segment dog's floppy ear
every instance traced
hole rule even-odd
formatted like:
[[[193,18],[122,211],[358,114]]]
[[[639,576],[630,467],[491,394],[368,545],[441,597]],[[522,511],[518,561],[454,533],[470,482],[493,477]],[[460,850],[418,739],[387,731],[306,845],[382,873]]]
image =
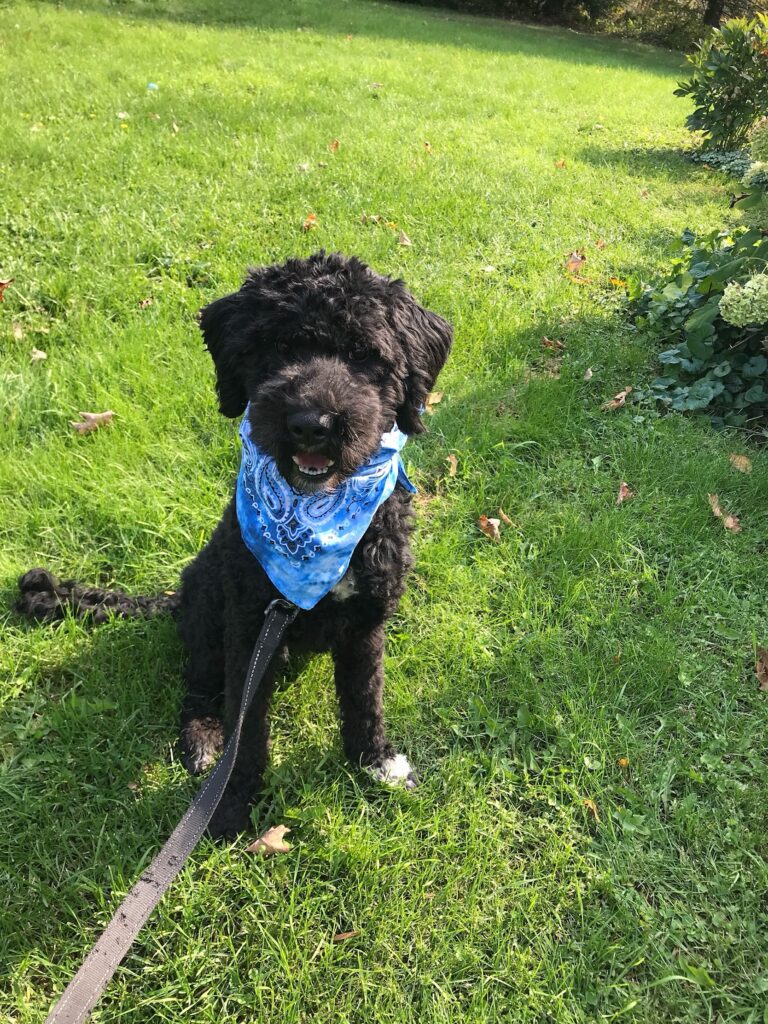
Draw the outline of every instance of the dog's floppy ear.
[[[393,323],[406,357],[408,369],[405,398],[397,413],[397,425],[404,433],[415,434],[425,431],[420,414],[449,353],[452,342],[453,333],[451,325],[441,317],[419,305],[399,280],[392,283],[396,294],[393,311]]]
[[[199,322],[205,344],[213,359],[216,373],[216,389],[218,394],[220,411],[227,417],[236,418],[244,412],[247,404],[247,397],[243,384],[240,361],[243,350],[243,300],[242,291],[217,299],[206,306],[200,311]]]

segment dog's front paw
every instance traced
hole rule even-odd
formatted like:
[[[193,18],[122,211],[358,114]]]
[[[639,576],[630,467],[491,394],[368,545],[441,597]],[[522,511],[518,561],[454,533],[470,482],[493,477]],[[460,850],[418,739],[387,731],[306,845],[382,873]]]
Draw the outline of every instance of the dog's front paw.
[[[367,766],[366,770],[378,781],[392,787],[403,787],[409,790],[415,789],[419,782],[419,777],[404,754],[396,754],[373,765]]]
[[[231,840],[250,827],[250,805],[237,794],[225,792],[216,809],[206,830],[209,837],[215,840]]]
[[[193,775],[198,775],[207,769],[221,752],[224,744],[224,732],[221,720],[216,715],[207,715],[188,719],[182,723],[180,738],[180,751],[182,762],[189,773]]]

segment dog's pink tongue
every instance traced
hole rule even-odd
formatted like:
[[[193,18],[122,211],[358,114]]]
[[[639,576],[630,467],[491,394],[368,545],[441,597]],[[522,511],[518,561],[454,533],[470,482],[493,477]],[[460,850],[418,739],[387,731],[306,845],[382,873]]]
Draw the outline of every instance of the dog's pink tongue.
[[[294,457],[300,468],[311,469],[324,469],[331,465],[331,459],[321,454],[305,453],[299,453]]]

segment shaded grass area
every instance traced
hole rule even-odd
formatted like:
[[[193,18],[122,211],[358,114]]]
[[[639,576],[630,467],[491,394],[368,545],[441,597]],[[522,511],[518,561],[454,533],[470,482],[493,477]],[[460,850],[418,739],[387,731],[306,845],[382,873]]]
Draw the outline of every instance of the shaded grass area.
[[[210,3],[13,5],[0,9],[5,84],[1,277],[16,277],[0,313],[0,599],[9,608],[16,576],[31,564],[141,592],[170,587],[217,521],[237,469],[236,429],[216,414],[211,372],[193,321],[199,305],[239,283],[244,267],[326,247],[357,253],[380,270],[404,276],[419,298],[455,322],[457,341],[429,434],[406,449],[420,491],[416,574],[389,638],[387,712],[393,735],[425,777],[415,794],[384,793],[352,772],[340,755],[327,660],[313,661],[275,699],[273,766],[255,821],[292,827],[293,853],[260,863],[233,847],[202,846],[120,971],[94,1019],[135,1021],[555,1021],[763,1021],[766,1003],[766,705],[750,674],[754,643],[765,639],[766,456],[754,451],[752,475],[736,474],[727,458],[742,442],[696,422],[600,411],[601,402],[647,373],[653,354],[621,321],[610,277],[658,267],[679,230],[721,224],[727,184],[705,170],[681,165],[675,58],[647,48],[388,5],[299,1],[280,7]],[[181,653],[170,622],[114,623],[97,631],[29,627],[3,615],[0,802],[3,887],[0,1006],[12,1020],[40,1021],[119,898],[174,824],[194,789],[173,754]],[[67,426],[79,409],[115,409],[112,426],[82,439]],[[475,524],[502,505],[514,523],[493,546]],[[706,493],[742,517],[743,533],[731,537],[711,518]],[[583,287],[568,281],[562,260],[579,246],[587,253]],[[541,352],[542,334],[566,341],[558,361]],[[638,497],[616,508],[622,479]],[[457,478],[447,478],[447,454],[458,456]],[[318,215],[317,231],[301,232],[308,212]]]

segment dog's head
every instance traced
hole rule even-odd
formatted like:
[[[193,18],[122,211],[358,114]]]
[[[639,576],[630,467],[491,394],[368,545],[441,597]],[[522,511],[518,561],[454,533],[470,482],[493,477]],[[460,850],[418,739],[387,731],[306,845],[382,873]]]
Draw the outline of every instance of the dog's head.
[[[379,447],[381,436],[396,423],[405,434],[424,431],[419,413],[447,357],[453,335],[450,327],[442,318],[418,305],[402,282],[378,275],[357,258],[320,252],[307,259],[293,259],[282,265],[250,270],[241,290],[205,306],[199,319],[205,342],[213,358],[221,413],[238,418],[250,402],[251,437],[261,450],[274,457],[282,475],[295,489],[306,492],[331,489],[361,466]]]

